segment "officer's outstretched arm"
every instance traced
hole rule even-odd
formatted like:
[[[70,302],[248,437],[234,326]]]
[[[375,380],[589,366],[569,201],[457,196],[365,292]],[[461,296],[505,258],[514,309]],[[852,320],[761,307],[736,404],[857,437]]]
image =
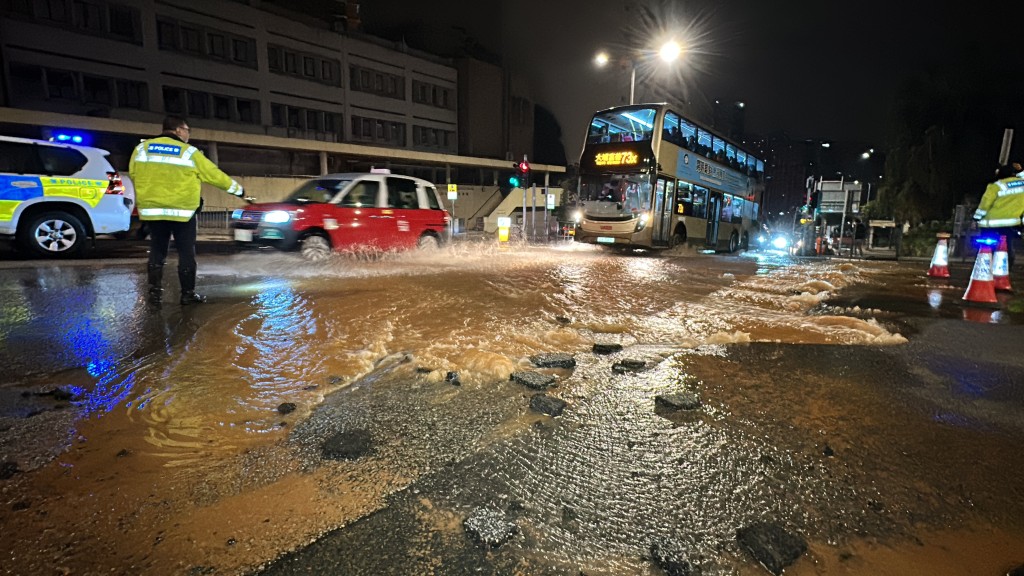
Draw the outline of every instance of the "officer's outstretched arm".
[[[217,167],[213,162],[208,159],[201,152],[197,152],[192,156],[201,181],[205,182],[222,189],[233,195],[241,197],[244,193],[241,185]]]

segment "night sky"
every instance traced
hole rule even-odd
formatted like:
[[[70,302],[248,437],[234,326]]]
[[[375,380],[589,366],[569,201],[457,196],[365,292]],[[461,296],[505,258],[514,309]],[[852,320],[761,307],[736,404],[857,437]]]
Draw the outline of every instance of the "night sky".
[[[676,31],[689,49],[676,71],[641,64],[636,100],[666,100],[669,92],[688,105],[682,112],[709,123],[711,102],[746,102],[746,132],[760,135],[782,130],[795,138],[819,138],[882,147],[886,142],[889,110],[901,83],[910,75],[940,69],[968,53],[1006,60],[1016,70],[1019,50],[1011,48],[1012,36],[1019,36],[1019,14],[960,3],[950,6],[879,0],[844,1],[796,0],[769,2],[762,0],[726,0],[665,3],[650,2],[657,23]],[[589,115],[595,110],[628,102],[629,66],[596,69],[591,60],[601,47],[623,54],[647,42],[657,43],[657,26],[645,26],[638,5],[620,0],[558,1],[526,0],[495,2],[376,0],[361,4],[364,29],[404,39],[412,46],[438,52],[464,43],[467,36],[503,58],[508,65],[531,80],[534,101],[553,112],[561,125],[569,159],[577,154]],[[1009,17],[1014,23],[1005,34],[993,33],[993,26]],[[656,79],[663,87],[651,87]]]

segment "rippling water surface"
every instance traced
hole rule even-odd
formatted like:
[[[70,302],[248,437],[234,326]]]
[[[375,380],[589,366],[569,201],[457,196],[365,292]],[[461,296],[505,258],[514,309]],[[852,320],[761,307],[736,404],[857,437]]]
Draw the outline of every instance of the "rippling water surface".
[[[42,574],[60,566],[84,573],[107,571],[165,573],[214,567],[227,573],[247,568],[382,506],[385,495],[405,487],[431,468],[429,458],[403,457],[404,464],[332,468],[296,456],[288,435],[334,392],[373,385],[374,375],[397,365],[436,406],[481,395],[465,408],[492,416],[485,431],[467,434],[446,458],[467,457],[484,446],[523,435],[522,414],[506,408],[521,392],[482,393],[530,366],[529,356],[544,352],[588,353],[595,342],[621,344],[637,354],[660,360],[685,352],[714,358],[735,343],[820,344],[847,346],[903,345],[907,340],[879,309],[830,308],[827,301],[840,290],[881,279],[885,265],[796,261],[781,255],[751,253],[737,258],[689,254],[617,255],[575,245],[507,248],[459,244],[437,252],[396,254],[374,259],[339,258],[315,265],[288,255],[262,253],[200,259],[200,285],[211,298],[205,306],[149,309],[142,303],[143,277],[136,268],[55,268],[11,274],[0,281],[0,351],[9,373],[0,390],[14,398],[65,390],[74,395],[67,410],[44,405],[47,446],[34,445],[11,429],[1,445],[23,470],[7,488],[4,526],[21,525],[17,534],[4,530],[4,552],[23,574]],[[688,504],[691,514],[705,518],[742,515],[743,506],[772,499],[756,492],[772,488],[722,476],[748,474],[763,477],[770,446],[753,441],[743,455],[729,449],[730,437],[715,426],[716,413],[686,436],[636,403],[665,382],[610,389],[578,384],[579,410],[566,420],[579,426],[558,445],[509,443],[524,463],[552,459],[564,479],[503,472],[512,492],[541,493],[560,482],[594,473],[595,462],[611,470],[587,483],[586,493],[551,495],[574,500],[578,522],[601,530],[603,538],[579,541],[556,523],[539,527],[554,555],[613,557],[608,566],[629,574],[634,563],[616,564],[632,536],[635,493],[658,499],[703,494]],[[627,452],[603,435],[628,418],[638,451]],[[715,460],[687,461],[685,446],[696,443]],[[677,436],[677,452],[659,451],[653,439]],[[457,372],[464,388],[421,388],[443,383],[450,372]],[[747,495],[715,493],[718,485],[747,486]],[[410,436],[394,443],[419,446]],[[23,417],[12,407],[4,419]]]

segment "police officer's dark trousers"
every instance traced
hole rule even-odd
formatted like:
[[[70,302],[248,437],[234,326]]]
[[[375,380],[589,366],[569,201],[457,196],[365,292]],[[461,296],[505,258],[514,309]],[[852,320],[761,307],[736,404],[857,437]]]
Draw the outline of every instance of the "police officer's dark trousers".
[[[189,221],[183,222],[159,220],[147,222],[150,233],[150,250],[148,264],[148,276],[151,296],[155,294],[158,299],[162,289],[163,269],[168,252],[171,238],[173,237],[178,255],[178,275],[182,294],[194,292],[196,283],[196,263],[195,252],[197,233],[197,225],[195,215]]]

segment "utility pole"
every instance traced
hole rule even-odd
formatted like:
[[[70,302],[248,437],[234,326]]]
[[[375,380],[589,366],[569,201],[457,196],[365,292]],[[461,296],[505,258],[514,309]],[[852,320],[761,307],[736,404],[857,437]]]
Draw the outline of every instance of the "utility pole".
[[[1001,166],[1009,163],[1009,155],[1013,137],[1014,130],[1011,127],[1004,130],[1003,140],[999,158],[999,165]]]

